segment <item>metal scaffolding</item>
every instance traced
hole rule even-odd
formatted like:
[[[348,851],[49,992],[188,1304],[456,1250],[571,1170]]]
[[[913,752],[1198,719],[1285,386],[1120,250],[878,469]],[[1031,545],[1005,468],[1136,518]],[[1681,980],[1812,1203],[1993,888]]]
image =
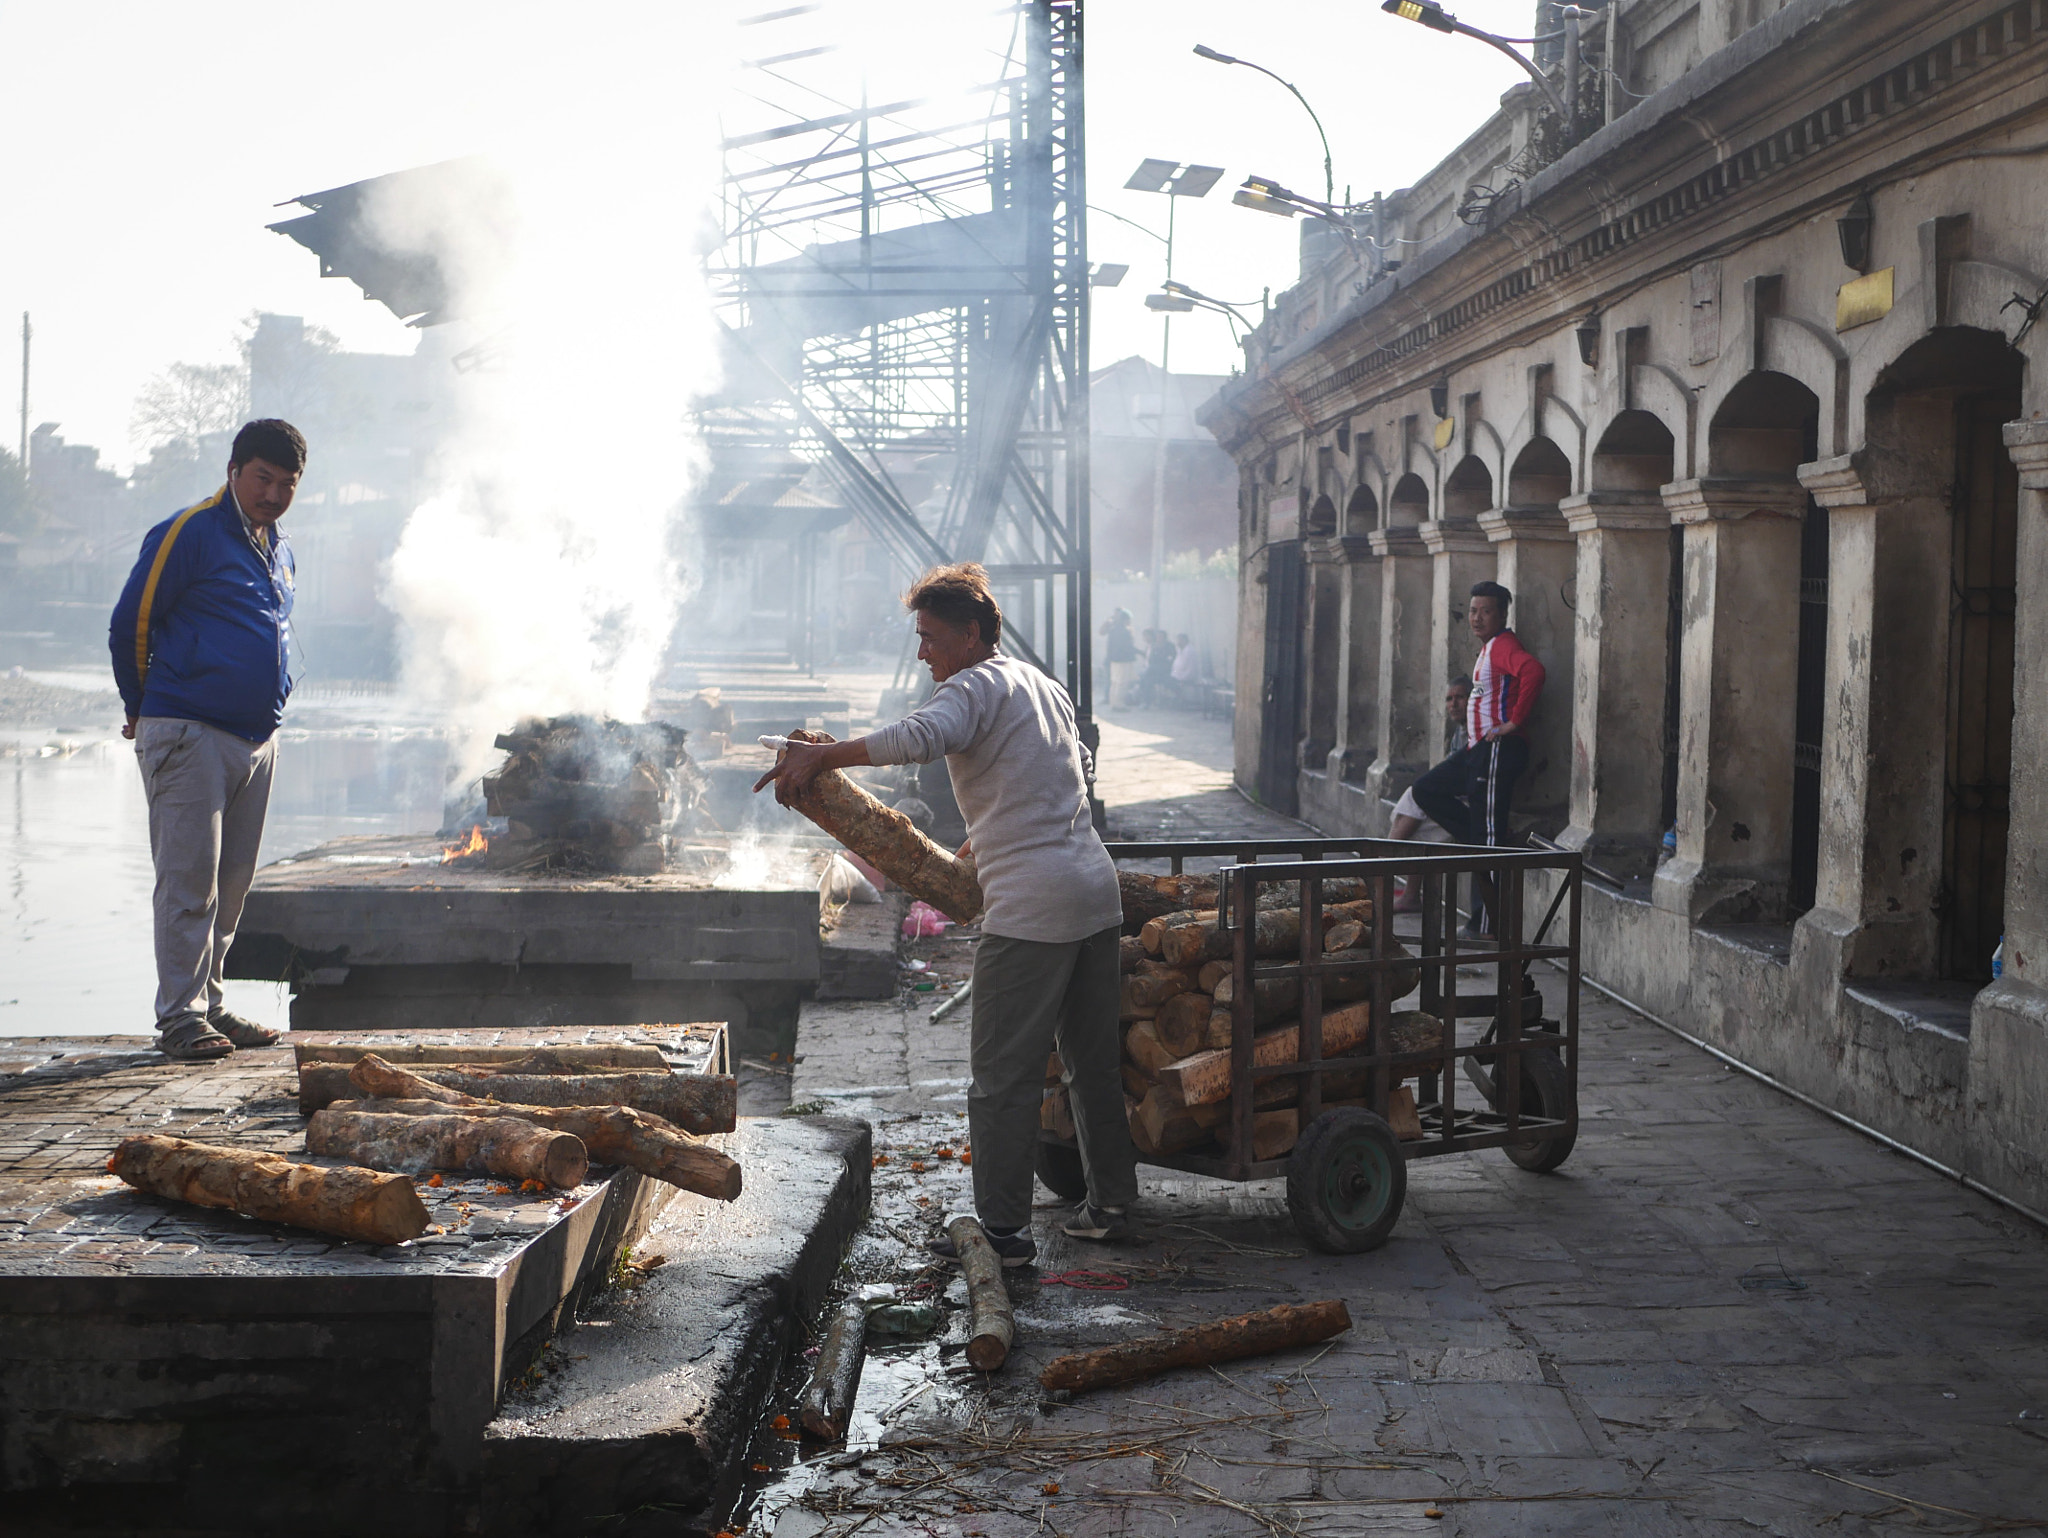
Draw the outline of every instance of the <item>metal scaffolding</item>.
[[[837,0],[753,19],[766,39],[788,45],[749,66],[747,92],[728,118],[720,244],[708,263],[729,347],[725,389],[700,412],[715,464],[737,476],[813,465],[908,574],[943,561],[978,560],[988,567],[1008,618],[1004,645],[1064,682],[1093,749],[1089,647],[1088,372],[1089,268],[1086,252],[1081,0],[1026,0],[989,10],[990,46],[958,61],[962,94],[875,103],[813,39],[821,10],[857,13],[873,29],[890,23],[874,0]]]

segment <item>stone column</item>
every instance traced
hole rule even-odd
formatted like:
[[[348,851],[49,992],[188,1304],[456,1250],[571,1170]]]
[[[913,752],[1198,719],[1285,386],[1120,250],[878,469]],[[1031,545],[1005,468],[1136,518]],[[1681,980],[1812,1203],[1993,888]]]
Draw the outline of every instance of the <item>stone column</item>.
[[[1801,529],[1807,494],[1795,481],[1755,481],[1719,477],[1672,483],[1661,492],[1673,519],[1684,528],[1683,621],[1676,856],[1658,869],[1652,889],[1655,905],[1703,924],[1780,918],[1789,881]]]
[[[1429,765],[1427,732],[1430,715],[1440,709],[1441,691],[1430,692],[1432,561],[1415,527],[1398,527],[1377,531],[1368,536],[1372,552],[1380,558],[1380,636],[1378,654],[1376,756],[1368,772],[1367,789],[1376,802],[1392,802]]]
[[[1952,446],[1937,459],[1889,455],[1881,469],[1868,451],[1800,466],[1800,480],[1829,515],[1829,609],[1816,906],[1800,919],[1801,946],[1814,949],[1834,976],[1932,977],[1940,957],[1937,906],[1943,875],[1943,808],[1948,695],[1949,591],[1953,528],[1945,481],[1936,470],[1952,464]],[[1916,484],[1877,484],[1916,466],[1924,471]]]
[[[2036,418],[2006,424],[2004,440],[2021,473],[2016,564],[2015,679],[2003,976],[1976,995],[1969,1049],[1967,1105],[1969,1109],[1965,1172],[2041,1212],[2048,1206],[2048,1009],[2048,865],[2039,852],[2048,845],[2048,420]]]
[[[1448,728],[1442,709],[1442,694],[1451,676],[1470,673],[1477,648],[1468,624],[1469,587],[1496,574],[1494,546],[1475,520],[1439,520],[1421,524],[1417,530],[1431,557],[1433,589],[1426,740],[1429,762],[1440,761],[1448,752]]]
[[[1478,524],[1494,547],[1497,580],[1514,595],[1508,621],[1525,647],[1547,670],[1543,691],[1529,726],[1530,761],[1515,790],[1515,810],[1534,816],[1548,828],[1562,827],[1568,809],[1571,780],[1572,707],[1574,688],[1574,614],[1565,602],[1577,573],[1574,534],[1554,506],[1508,506],[1481,514]]]
[[[1667,695],[1671,516],[1656,492],[1592,492],[1561,501],[1560,510],[1576,542],[1576,620],[1573,660],[1570,822],[1559,842],[1582,851],[1602,867],[1627,875],[1646,875],[1654,868],[1662,834],[1661,811]]]
[[[1343,611],[1343,663],[1339,686],[1338,741],[1329,761],[1332,780],[1361,783],[1378,750],[1379,663],[1381,635],[1381,562],[1372,549],[1369,535],[1351,535],[1341,539]]]
[[[1318,538],[1303,542],[1305,615],[1299,617],[1305,639],[1304,658],[1302,742],[1299,761],[1303,769],[1320,776],[1336,743],[1341,707],[1341,674],[1343,663],[1341,550],[1337,538]]]

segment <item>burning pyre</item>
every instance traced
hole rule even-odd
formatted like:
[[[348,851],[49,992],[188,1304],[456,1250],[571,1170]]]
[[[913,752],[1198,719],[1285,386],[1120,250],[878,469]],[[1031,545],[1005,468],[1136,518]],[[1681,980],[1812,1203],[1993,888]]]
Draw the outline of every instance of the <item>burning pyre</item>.
[[[474,828],[464,846],[451,846],[451,859],[479,859],[489,868],[503,870],[565,869],[650,874],[664,869],[671,838],[695,821],[705,784],[684,749],[685,731],[664,723],[627,723],[581,716],[526,720],[493,743],[509,755],[498,771],[482,779],[487,813],[507,819],[507,831],[486,839]]]

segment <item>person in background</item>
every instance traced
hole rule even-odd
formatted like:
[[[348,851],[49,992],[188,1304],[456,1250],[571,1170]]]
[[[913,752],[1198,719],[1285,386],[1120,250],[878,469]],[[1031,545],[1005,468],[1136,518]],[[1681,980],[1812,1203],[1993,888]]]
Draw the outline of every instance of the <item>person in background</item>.
[[[1106,638],[1105,659],[1109,669],[1108,705],[1113,706],[1130,703],[1130,695],[1136,680],[1136,666],[1139,655],[1132,629],[1132,615],[1119,606],[1101,628]]]
[[[924,705],[901,720],[849,743],[791,744],[781,762],[755,785],[756,792],[772,782],[785,805],[823,771],[872,764],[928,763],[944,755],[969,836],[959,855],[973,858],[986,904],[973,963],[968,1107],[974,1200],[979,1220],[1004,1266],[1024,1266],[1037,1257],[1030,1225],[1044,1070],[1056,1048],[1064,1069],[1089,1194],[1062,1227],[1072,1237],[1095,1241],[1122,1240],[1137,1186],[1119,1065],[1121,895],[1114,865],[1093,827],[1087,789],[1089,762],[1066,691],[1039,669],[999,652],[1002,616],[981,565],[964,563],[927,570],[903,600],[915,615],[920,653],[938,688]],[[958,1259],[949,1238],[931,1246],[946,1259]]]
[[[1447,843],[1451,841],[1450,833],[1426,815],[1416,800],[1411,786],[1403,791],[1392,816],[1388,835],[1390,839]],[[1465,712],[1472,690],[1471,678],[1461,675],[1447,685],[1444,700],[1448,751],[1454,755],[1465,747]],[[1420,894],[1406,881],[1392,906],[1394,912],[1418,912],[1421,907]]]
[[[1148,707],[1160,704],[1172,687],[1172,670],[1177,654],[1176,648],[1163,630],[1153,629],[1146,632],[1147,648],[1145,669],[1140,685],[1139,703]]]
[[[1171,676],[1178,703],[1185,704],[1189,693],[1200,683],[1201,675],[1200,661],[1187,634],[1182,632],[1174,637],[1176,653],[1171,672]]]
[[[308,455],[304,437],[286,421],[265,418],[245,424],[232,442],[226,482],[212,497],[149,529],[110,622],[112,667],[126,714],[123,736],[134,741],[146,795],[154,873],[155,1020],[160,1050],[176,1061],[206,1060],[277,1041],[277,1033],[224,1008],[223,968],[256,866],[274,769],[275,737],[290,690],[290,626],[296,564],[278,523],[291,504]]]
[[[1506,622],[1512,594],[1499,583],[1484,580],[1470,588],[1467,623],[1479,644],[1472,671],[1473,690],[1466,709],[1468,745],[1426,772],[1412,786],[1414,798],[1426,815],[1446,829],[1459,844],[1496,846],[1506,839],[1514,786],[1528,763],[1529,745],[1524,730],[1539,701],[1545,677],[1543,664],[1523,647]],[[1483,913],[1485,880],[1474,876],[1475,894],[1468,936],[1487,938],[1493,925]]]

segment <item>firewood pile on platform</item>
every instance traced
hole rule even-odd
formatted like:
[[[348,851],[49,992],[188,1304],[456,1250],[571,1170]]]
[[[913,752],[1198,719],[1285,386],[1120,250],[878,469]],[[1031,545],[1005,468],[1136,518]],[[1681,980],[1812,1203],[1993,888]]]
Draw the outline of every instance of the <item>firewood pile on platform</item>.
[[[1133,1140],[1143,1157],[1217,1153],[1229,1137],[1234,1005],[1240,983],[1233,964],[1235,934],[1218,924],[1218,882],[1208,875],[1150,876],[1120,871],[1126,932],[1121,942],[1121,1072]],[[1369,1045],[1373,904],[1363,881],[1350,877],[1323,880],[1320,946],[1325,961],[1339,965],[1322,978],[1321,1057],[1361,1056]],[[1253,1064],[1258,1067],[1299,1062],[1301,986],[1299,977],[1255,978]],[[1300,1134],[1301,1075],[1283,1075],[1256,1081],[1252,1157],[1274,1160],[1292,1149]],[[1279,963],[1300,959],[1302,919],[1296,882],[1269,885],[1251,918],[1254,956]],[[1391,1013],[1387,1045],[1394,1052],[1428,1050],[1438,1045],[1443,1027],[1434,1016],[1412,1010]],[[1063,1140],[1075,1135],[1062,1066],[1056,1054],[1049,1061],[1040,1124]],[[1369,1103],[1369,1070],[1332,1070],[1323,1077],[1323,1106]],[[1390,1096],[1389,1119],[1400,1137],[1420,1137],[1412,1093],[1402,1084]],[[1393,968],[1387,995],[1397,1001],[1419,985],[1419,966]],[[1411,954],[1396,940],[1395,955]]]
[[[584,1183],[592,1163],[628,1169],[719,1201],[735,1200],[743,1186],[740,1165],[704,1136],[735,1130],[736,1082],[731,1075],[675,1073],[656,1047],[558,1047],[527,1051],[458,1047],[385,1048],[386,1055],[360,1048],[299,1044],[297,1050],[307,1154],[346,1161],[342,1167],[296,1161],[283,1155],[147,1135],[124,1140],[108,1168],[132,1186],[158,1195],[383,1246],[420,1238],[429,1221],[414,1180],[439,1185],[442,1172],[482,1173],[532,1191],[571,1191]]]
[[[686,731],[663,722],[631,723],[581,716],[526,720],[494,741],[509,757],[481,782],[488,814],[508,819],[507,831],[486,839],[475,835],[450,851],[452,859],[476,859],[490,869],[509,871],[579,870],[651,875],[665,868],[672,839],[700,821],[705,782],[685,751]]]

